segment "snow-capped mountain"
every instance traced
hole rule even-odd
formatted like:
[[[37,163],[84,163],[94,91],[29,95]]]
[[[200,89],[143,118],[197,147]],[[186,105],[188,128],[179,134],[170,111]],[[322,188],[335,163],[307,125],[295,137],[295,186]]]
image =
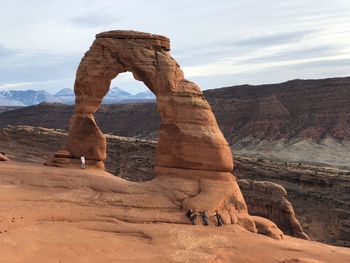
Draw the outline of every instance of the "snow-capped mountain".
[[[75,95],[73,89],[65,88],[53,95],[43,90],[30,90],[18,91],[12,90],[0,91],[0,106],[28,106],[38,104],[44,102],[56,102],[68,104],[74,104],[75,100]],[[138,93],[134,95],[118,87],[114,87],[109,90],[103,101],[104,104],[122,103],[126,103],[129,101],[135,102],[136,101],[152,100],[156,98],[151,91],[146,91]]]
[[[127,99],[131,97],[133,95],[125,91],[118,87],[114,87],[110,89],[106,97],[109,98],[114,98],[122,100],[123,99]]]
[[[110,88],[110,89],[106,96],[104,97],[103,102],[105,104],[110,104],[119,102],[123,100],[128,100],[133,95],[125,91],[118,87],[112,87],[114,88]]]
[[[8,99],[7,98],[2,96],[1,94],[0,97],[0,105],[3,106],[28,106],[19,101]]]
[[[140,92],[138,93],[133,96],[133,99],[138,100],[142,100],[155,99],[155,95],[149,90],[142,92]]]
[[[13,106],[20,105],[25,106],[38,104],[42,102],[53,102],[57,101],[53,95],[43,90],[36,91],[32,90],[16,91],[18,90],[7,90],[3,91],[0,91],[0,98],[2,98],[7,101],[7,103],[12,105],[7,105],[9,106]]]
[[[53,95],[57,97],[66,96],[73,96],[73,97],[75,96],[74,91],[74,90],[69,88],[65,88],[61,90],[55,94]]]
[[[54,94],[55,99],[56,97],[57,102],[59,102],[67,104],[74,104],[75,100],[75,97],[74,90],[69,88],[65,88]]]

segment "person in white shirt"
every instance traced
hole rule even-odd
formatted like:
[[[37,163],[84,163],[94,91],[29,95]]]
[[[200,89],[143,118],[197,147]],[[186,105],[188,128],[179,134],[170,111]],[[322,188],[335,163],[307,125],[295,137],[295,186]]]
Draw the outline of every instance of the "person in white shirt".
[[[81,169],[85,169],[86,167],[85,161],[85,157],[83,156],[80,158],[81,162]]]

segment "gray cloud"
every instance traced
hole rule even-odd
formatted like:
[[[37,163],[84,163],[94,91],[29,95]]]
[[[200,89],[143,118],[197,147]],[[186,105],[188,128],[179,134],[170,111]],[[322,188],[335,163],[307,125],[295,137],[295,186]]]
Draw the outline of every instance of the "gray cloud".
[[[320,45],[322,46],[312,47],[300,47],[288,49],[278,52],[272,55],[253,58],[246,61],[248,63],[257,63],[272,62],[292,60],[301,59],[313,58],[315,57],[330,56],[339,54],[342,52],[337,47],[329,45]]]
[[[274,45],[284,44],[286,43],[297,42],[301,40],[307,36],[315,32],[314,30],[307,30],[305,31],[299,31],[285,32],[274,34],[268,34],[250,38],[245,39],[232,43],[236,46],[255,47],[264,47]]]
[[[115,16],[114,16],[107,14],[102,14],[98,13],[94,12],[96,13],[89,13],[84,15],[72,17],[70,20],[73,24],[86,28],[93,28],[114,25],[116,28],[119,22],[120,24],[121,19]]]
[[[283,67],[274,67],[266,68],[262,70],[239,73],[239,74],[231,73],[233,74],[220,75],[220,77],[214,76],[195,76],[190,79],[194,81],[203,89],[211,89],[231,86],[243,84],[250,84],[254,85],[263,84],[278,83],[294,79],[313,79],[329,77],[342,77],[349,76],[349,71],[350,59],[338,59],[340,60],[328,61],[327,60],[312,62],[307,62],[295,65],[291,65]],[[310,71],[312,71],[313,75],[310,75]]]
[[[4,45],[0,43],[0,58],[5,59],[15,55],[16,54],[15,50],[10,49],[5,47]]]
[[[314,31],[309,30],[307,31],[299,31],[287,32],[272,34],[256,36],[239,40],[227,40],[211,42],[178,50],[175,54],[182,63],[187,66],[199,65],[205,63],[209,63],[230,57],[232,58],[236,57],[238,58],[250,52],[269,47],[275,47],[283,44],[296,43],[300,41],[314,33]],[[306,49],[301,48],[299,52],[306,52]]]
[[[47,53],[31,51],[10,49],[0,49],[0,55],[2,62],[0,65],[0,84],[23,82],[28,83],[34,83],[30,85],[25,85],[26,88],[41,89],[46,89],[56,87],[59,89],[60,82],[67,82],[71,83],[74,78],[75,71],[80,61],[81,54],[63,54]]]

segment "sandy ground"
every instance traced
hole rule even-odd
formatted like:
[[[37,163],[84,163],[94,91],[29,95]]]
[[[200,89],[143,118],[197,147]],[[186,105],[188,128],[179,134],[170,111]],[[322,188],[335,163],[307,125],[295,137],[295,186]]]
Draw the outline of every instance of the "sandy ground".
[[[0,263],[29,262],[152,262],[326,262],[342,263],[350,262],[350,249],[330,246],[285,236],[284,240],[278,240],[249,232],[237,225],[226,225],[220,228],[213,226],[206,227],[201,225],[191,226],[185,219],[181,209],[168,203],[160,197],[161,189],[154,189],[158,185],[153,183],[131,183],[103,172],[95,170],[63,169],[32,164],[12,162],[0,162]],[[172,223],[172,218],[177,218],[177,223]],[[299,259],[299,261],[290,261],[286,259]]]

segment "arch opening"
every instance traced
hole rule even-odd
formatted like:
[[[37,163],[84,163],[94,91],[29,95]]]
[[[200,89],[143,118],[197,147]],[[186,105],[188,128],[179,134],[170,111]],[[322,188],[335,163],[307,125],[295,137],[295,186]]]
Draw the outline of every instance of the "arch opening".
[[[153,93],[142,81],[136,80],[131,72],[125,72],[118,74],[111,82],[109,91],[102,101],[102,105],[97,110],[95,115],[96,123],[107,140],[107,157],[105,161],[105,167],[107,171],[114,175],[130,181],[140,182],[152,180],[154,177],[154,164],[156,144],[160,122],[160,116],[156,109],[155,96]],[[146,110],[147,115],[152,114],[151,119],[156,121],[149,122],[143,118]],[[100,111],[103,111],[103,115],[100,115]],[[116,117],[118,121],[114,121]],[[107,129],[110,132],[106,133]]]

